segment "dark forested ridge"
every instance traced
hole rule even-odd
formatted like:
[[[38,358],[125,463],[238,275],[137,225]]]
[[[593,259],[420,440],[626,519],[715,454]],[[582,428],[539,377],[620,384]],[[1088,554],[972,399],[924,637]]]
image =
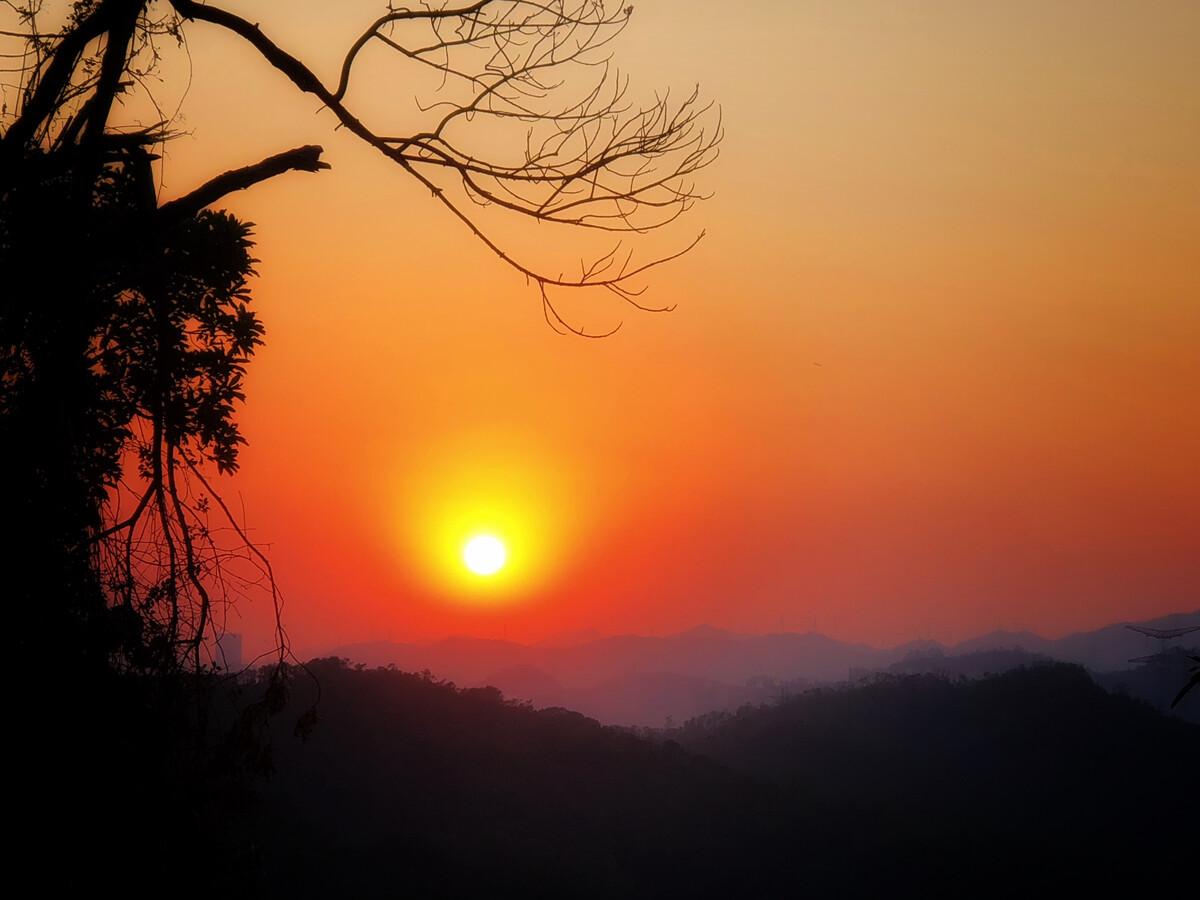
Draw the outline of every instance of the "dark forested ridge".
[[[1167,822],[1183,828],[1197,802],[1200,728],[1164,718],[1141,702],[1105,693],[1080,667],[1053,665],[1017,670],[996,677],[952,682],[932,675],[881,678],[850,690],[812,691],[776,705],[689,723],[679,734],[684,745],[735,770],[796,787],[820,802],[835,804],[904,843],[933,840],[944,852],[955,846],[971,854],[1004,843],[1044,857],[1047,864],[1076,855],[1079,866],[1100,849],[1148,861],[1172,841]]]
[[[267,883],[304,895],[451,897],[492,896],[645,896],[646,885],[674,883],[700,889],[706,880],[729,876],[718,861],[736,840],[742,818],[769,819],[773,801],[769,792],[744,786],[721,768],[670,743],[656,743],[601,725],[574,712],[507,703],[496,689],[457,690],[451,685],[392,670],[354,670],[328,659],[311,665],[322,688],[321,722],[303,745],[282,733],[277,742],[277,773],[266,790],[271,847],[267,855]]]
[[[304,743],[291,737],[284,714],[275,743],[276,773],[263,791],[264,877],[282,895],[449,897],[714,897],[991,895],[1054,888],[1103,896],[1123,885],[1148,886],[1177,877],[1196,846],[1200,729],[1100,689],[1080,668],[1056,664],[974,681],[952,681],[929,675],[883,677],[854,687],[817,690],[770,705],[701,718],[669,733],[628,733],[560,709],[539,710],[505,701],[495,689],[464,689],[394,670],[353,668],[327,659],[313,664],[323,692],[318,727]],[[300,713],[309,699],[298,686],[290,712]]]

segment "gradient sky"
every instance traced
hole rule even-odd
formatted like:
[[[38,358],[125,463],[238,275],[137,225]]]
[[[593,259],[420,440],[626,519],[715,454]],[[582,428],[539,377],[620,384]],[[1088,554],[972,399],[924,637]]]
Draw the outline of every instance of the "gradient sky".
[[[302,143],[323,143],[332,172],[290,175],[231,199],[228,208],[257,223],[261,277],[253,288],[269,339],[250,371],[242,473],[224,488],[270,551],[287,601],[286,624],[301,653],[359,639],[432,639],[452,632],[529,641],[576,629],[657,634],[706,623],[742,631],[809,630],[882,644],[920,636],[953,640],[1001,626],[1052,634],[1200,606],[1200,77],[1200,4],[1193,2],[696,2],[641,0],[615,54],[640,88],[700,85],[724,107],[727,141],[705,184],[717,193],[667,236],[680,244],[705,227],[706,241],[652,278],[650,300],[679,305],[670,315],[642,315],[601,297],[563,304],[578,324],[597,329],[624,320],[622,332],[602,342],[558,336],[544,324],[536,294],[476,242],[401,171],[345,135],[252,53],[202,24],[189,28],[193,80],[183,108],[188,136],[167,147],[165,195],[182,192],[214,173]],[[231,4],[325,74],[382,3],[246,2]],[[497,508],[522,558],[500,590],[477,592],[451,573],[454,521],[480,504]],[[351,100],[384,123],[411,113],[413,87],[381,58],[368,64]],[[587,245],[545,230],[511,238],[549,260],[577,258]],[[256,601],[232,627],[263,644],[270,605]]]

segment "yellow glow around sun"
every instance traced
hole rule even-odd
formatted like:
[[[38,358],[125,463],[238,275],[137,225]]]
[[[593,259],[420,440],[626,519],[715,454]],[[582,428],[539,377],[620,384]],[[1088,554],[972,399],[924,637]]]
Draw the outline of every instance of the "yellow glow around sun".
[[[485,534],[472,537],[463,547],[463,562],[469,570],[479,576],[492,576],[502,569],[507,559],[507,551],[503,542],[494,535]]]
[[[534,443],[497,432],[473,432],[450,442],[429,447],[420,457],[410,457],[403,470],[397,470],[396,495],[402,502],[402,542],[406,565],[448,602],[487,606],[511,605],[530,598],[558,573],[579,538],[580,506],[559,461],[551,458]]]

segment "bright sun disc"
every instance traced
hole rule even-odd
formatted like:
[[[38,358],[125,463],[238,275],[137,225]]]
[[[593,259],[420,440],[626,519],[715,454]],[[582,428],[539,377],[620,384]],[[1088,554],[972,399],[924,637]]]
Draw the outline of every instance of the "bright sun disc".
[[[507,552],[503,542],[493,535],[480,535],[468,540],[463,549],[463,560],[468,569],[477,575],[484,576],[495,574],[504,566],[507,556]]]

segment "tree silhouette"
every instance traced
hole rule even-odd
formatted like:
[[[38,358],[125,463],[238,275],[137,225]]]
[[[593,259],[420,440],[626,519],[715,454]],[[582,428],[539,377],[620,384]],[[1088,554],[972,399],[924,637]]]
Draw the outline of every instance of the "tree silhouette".
[[[701,198],[694,177],[717,156],[721,120],[694,92],[676,101],[668,92],[638,106],[607,52],[633,11],[596,0],[496,0],[410,9],[389,5],[346,50],[336,83],[329,84],[257,25],[218,5],[182,0],[77,0],[60,28],[45,30],[42,0],[6,3],[14,26],[1,32],[14,50],[0,126],[0,265],[6,284],[0,311],[0,462],[11,502],[8,572],[24,573],[14,596],[19,642],[33,656],[46,635],[79,659],[141,671],[202,670],[213,661],[223,607],[260,582],[280,601],[269,564],[213,489],[213,474],[236,471],[240,436],[235,417],[247,362],[263,339],[263,325],[250,307],[252,226],[212,207],[229,194],[289,172],[326,170],[319,145],[297,147],[219,175],[179,198],[160,198],[155,179],[156,148],[176,136],[171,121],[128,122],[116,110],[158,70],[161,49],[197,28],[215,28],[237,37],[299,91],[313,96],[326,116],[390,160],[538,292],[547,322],[557,330],[598,338],[560,315],[553,298],[560,289],[603,291],[643,311],[641,275],[693,247],[699,236],[673,253],[637,260],[621,239],[668,225]],[[521,219],[615,233],[613,248],[566,276],[510,252],[477,213],[489,206]],[[406,70],[437,75],[436,96],[417,101],[419,120],[403,128],[371,124],[350,102],[350,88],[367,49],[386,51]],[[279,660],[287,654],[286,636],[277,629]]]

